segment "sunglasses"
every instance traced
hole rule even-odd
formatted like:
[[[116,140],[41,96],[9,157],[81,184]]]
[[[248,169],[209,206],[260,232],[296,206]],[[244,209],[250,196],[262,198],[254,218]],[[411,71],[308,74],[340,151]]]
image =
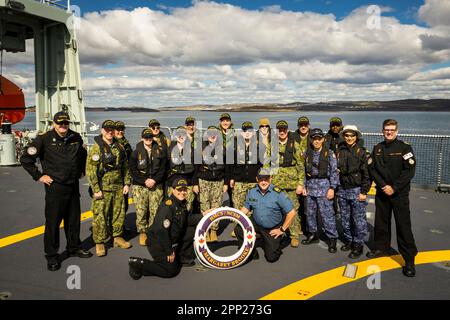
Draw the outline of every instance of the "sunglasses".
[[[160,129],[160,126],[151,126],[150,128],[154,130]]]
[[[345,134],[344,137],[351,138],[355,137],[355,134]]]
[[[267,125],[263,125],[259,126],[259,128],[268,128],[271,126]]]
[[[71,123],[68,121],[62,121],[60,122],[56,122],[56,124],[61,125],[68,125]]]

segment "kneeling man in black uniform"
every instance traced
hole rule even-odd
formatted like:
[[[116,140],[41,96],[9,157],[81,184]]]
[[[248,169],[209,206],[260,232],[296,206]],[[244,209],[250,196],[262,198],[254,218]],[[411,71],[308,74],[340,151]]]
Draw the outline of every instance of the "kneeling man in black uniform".
[[[148,232],[147,245],[153,261],[147,259],[132,257],[129,258],[129,273],[132,278],[136,280],[143,276],[157,276],[165,278],[175,277],[180,271],[182,265],[193,265],[193,238],[195,231],[196,222],[200,221],[202,214],[189,214],[186,207],[187,181],[183,178],[178,178],[172,183],[173,191],[172,195],[162,202],[157,212],[153,223]]]
[[[258,173],[257,178],[258,186],[248,191],[244,207],[240,208],[244,214],[248,214],[251,210],[253,213],[250,219],[254,225],[255,231],[261,234],[261,238],[257,240],[256,245],[263,248],[266,260],[271,263],[277,261],[282,253],[283,243],[290,244],[290,239],[286,237],[286,232],[292,223],[297,213],[287,195],[280,189],[271,184],[271,177],[270,170],[266,168],[261,168]],[[238,241],[240,247],[243,242],[243,232],[241,226],[236,226],[235,231]],[[255,247],[252,258],[257,259],[258,255]]]

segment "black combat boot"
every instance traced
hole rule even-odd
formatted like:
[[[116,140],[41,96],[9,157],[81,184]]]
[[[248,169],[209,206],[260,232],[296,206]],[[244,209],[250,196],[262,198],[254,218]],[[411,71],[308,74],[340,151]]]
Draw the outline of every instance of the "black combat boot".
[[[312,233],[308,235],[307,238],[302,240],[301,243],[304,245],[309,245],[315,243],[319,243],[319,239],[317,235],[318,234]]]
[[[330,239],[329,242],[328,251],[331,253],[336,253],[337,251],[337,239]]]
[[[363,245],[359,244],[354,244],[351,252],[348,257],[352,259],[356,259],[358,258],[362,255],[363,251]]]
[[[386,251],[379,250],[377,249],[378,250],[368,252],[366,255],[368,258],[372,259],[374,258],[385,257],[389,256],[389,253]]]
[[[407,262],[403,268],[402,269],[403,274],[407,277],[415,277],[415,272],[416,274],[414,262]]]
[[[352,242],[346,242],[345,244],[344,242],[344,246],[343,244],[340,249],[342,250],[340,251],[348,251],[352,249]]]
[[[129,260],[129,274],[132,279],[137,280],[141,278],[143,274],[142,275],[142,270],[144,259],[139,258],[135,257],[130,257]]]

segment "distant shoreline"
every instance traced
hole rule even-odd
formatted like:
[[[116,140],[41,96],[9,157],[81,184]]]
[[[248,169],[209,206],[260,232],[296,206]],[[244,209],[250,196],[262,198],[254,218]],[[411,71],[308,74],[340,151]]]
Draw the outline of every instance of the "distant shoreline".
[[[450,112],[450,99],[433,99],[429,100],[415,99],[409,99],[405,100],[385,101],[340,101],[313,103],[297,102],[285,104],[271,103],[260,104],[256,103],[227,104],[221,105],[199,105],[183,106],[155,108],[135,107],[119,107],[115,108],[109,107],[85,107],[85,112],[104,112],[115,111],[155,113],[156,112],[186,111],[209,112],[343,112],[347,111],[352,112],[358,111],[395,112]],[[35,107],[27,108],[27,112],[35,112]]]

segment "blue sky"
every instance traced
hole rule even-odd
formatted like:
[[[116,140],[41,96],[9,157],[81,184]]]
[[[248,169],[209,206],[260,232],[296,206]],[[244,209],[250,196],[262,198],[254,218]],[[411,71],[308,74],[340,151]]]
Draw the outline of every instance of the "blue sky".
[[[381,6],[388,6],[394,10],[389,13],[384,14],[388,16],[394,16],[404,23],[417,23],[418,21],[416,14],[417,10],[424,2],[423,0],[378,0],[374,1],[356,0],[282,0],[275,1],[273,0],[263,0],[241,1],[231,0],[229,1],[214,1],[220,3],[227,3],[247,9],[252,10],[257,10],[264,7],[278,5],[282,10],[295,11],[309,11],[328,14],[331,13],[340,19],[346,16],[353,10],[361,6],[374,4]],[[83,13],[87,12],[116,9],[121,9],[130,10],[139,7],[148,7],[157,10],[161,10],[165,8],[182,7],[188,7],[192,5],[192,1],[180,0],[159,1],[147,0],[129,0],[125,1],[107,0],[72,0],[71,3],[80,7]]]
[[[132,0],[128,1],[86,0],[72,0],[70,4],[79,6],[82,18],[77,34],[81,67],[82,84],[88,106],[141,106],[148,107],[202,104],[253,103],[288,103],[296,101],[314,102],[336,100],[381,100],[450,98],[450,0],[381,0],[374,2],[358,0],[256,0],[250,1]],[[4,73],[23,88],[29,101],[34,99],[34,70],[31,51],[26,57],[6,56],[7,65]],[[384,9],[379,17],[366,9],[372,4]]]

